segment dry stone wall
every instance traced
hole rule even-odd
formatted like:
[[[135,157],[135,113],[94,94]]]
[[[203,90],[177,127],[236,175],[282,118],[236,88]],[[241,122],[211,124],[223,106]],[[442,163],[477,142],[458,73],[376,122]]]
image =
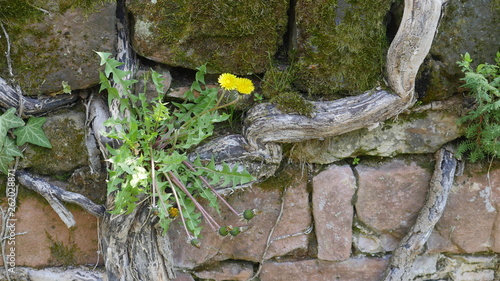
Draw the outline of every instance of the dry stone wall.
[[[457,141],[465,129],[455,123],[469,105],[459,89],[459,73],[455,63],[466,50],[479,61],[489,61],[498,49],[500,18],[498,1],[460,0],[448,3],[431,51],[420,73],[417,90],[423,103],[383,123],[333,138],[284,145],[287,156],[275,176],[248,188],[224,196],[237,209],[259,209],[262,213],[252,220],[247,230],[234,238],[220,238],[205,225],[200,249],[188,244],[180,224],[174,222],[167,234],[171,240],[178,281],[211,280],[247,280],[259,273],[259,280],[379,280],[388,264],[392,252],[413,223],[425,200],[434,164],[433,153],[446,143]],[[252,74],[259,78],[269,69],[270,57],[289,57],[298,69],[294,87],[301,90],[307,98],[319,100],[354,94],[383,84],[383,57],[400,14],[402,1],[287,1],[283,0],[221,1],[130,1],[124,1],[131,17],[131,44],[144,62],[169,75],[168,94],[175,95],[185,90],[184,72],[207,62],[211,73],[230,72],[241,75]],[[50,150],[28,147],[19,167],[31,170],[57,185],[85,195],[98,203],[103,203],[106,195],[105,177],[93,170],[87,148],[87,113],[83,104],[98,83],[98,59],[93,51],[114,51],[116,47],[115,16],[116,3],[99,4],[90,8],[69,6],[65,1],[38,1],[32,18],[17,20],[8,13],[9,9],[31,9],[22,1],[0,0],[0,20],[7,33],[0,33],[0,49],[4,55],[10,47],[12,76],[6,56],[0,55],[0,77],[14,79],[29,95],[58,94],[62,89],[61,82],[66,81],[75,90],[81,90],[81,101],[69,108],[49,114],[44,128],[54,148]],[[461,175],[456,177],[445,211],[413,268],[416,280],[500,281],[499,255],[500,249],[500,162],[496,161],[465,165]],[[51,209],[39,196],[21,189],[17,215],[19,236],[17,249],[18,280],[80,280],[102,280],[103,274],[93,266],[102,265],[97,244],[98,220],[78,209],[71,209],[77,220],[77,228],[68,230]],[[217,218],[222,224],[240,225],[223,206]],[[74,271],[48,267],[78,264],[88,266]],[[0,181],[2,188],[7,184],[4,176]]]

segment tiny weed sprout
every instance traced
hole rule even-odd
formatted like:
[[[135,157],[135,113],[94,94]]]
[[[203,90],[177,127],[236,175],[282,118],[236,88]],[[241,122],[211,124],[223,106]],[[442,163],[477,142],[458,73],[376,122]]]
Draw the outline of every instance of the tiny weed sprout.
[[[236,102],[222,103],[225,92],[219,95],[219,89],[206,87],[205,83],[206,65],[199,66],[190,90],[186,93],[184,102],[163,102],[163,88],[161,75],[152,70],[150,76],[159,96],[149,103],[145,93],[134,94],[132,85],[138,81],[124,79],[130,73],[117,68],[122,64],[111,58],[109,53],[98,53],[106,70],[100,74],[101,84],[101,91],[107,90],[109,103],[117,99],[120,103],[120,112],[123,118],[111,118],[104,123],[110,129],[106,136],[117,140],[121,144],[118,148],[107,147],[111,165],[108,182],[108,194],[114,193],[114,208],[109,211],[113,214],[129,214],[140,204],[149,204],[151,214],[159,217],[158,223],[164,234],[174,219],[178,219],[185,230],[188,243],[196,247],[200,247],[201,219],[205,219],[212,230],[223,236],[228,234],[231,230],[219,226],[209,211],[197,201],[201,198],[219,214],[219,200],[237,217],[241,215],[216,191],[215,187],[232,187],[254,181],[254,177],[240,167],[217,163],[213,160],[203,162],[197,157],[191,162],[188,158],[188,153],[213,134],[215,123],[227,120],[231,115],[217,111]],[[243,94],[250,94],[254,89],[251,80],[237,77],[231,74],[222,74],[219,78],[220,86],[226,90],[235,90]],[[112,87],[112,80],[118,87]]]
[[[475,107],[465,115],[458,120],[460,124],[467,124],[465,135],[466,140],[460,143],[457,150],[457,156],[460,157],[464,154],[468,154],[468,159],[473,162],[489,157],[496,158],[500,156],[500,52],[496,52],[496,65],[486,63],[480,64],[474,70],[471,65],[473,61],[468,52],[462,55],[462,60],[456,63],[461,67],[462,71],[466,76],[461,79],[466,82],[462,87],[470,90],[470,94],[475,100]]]

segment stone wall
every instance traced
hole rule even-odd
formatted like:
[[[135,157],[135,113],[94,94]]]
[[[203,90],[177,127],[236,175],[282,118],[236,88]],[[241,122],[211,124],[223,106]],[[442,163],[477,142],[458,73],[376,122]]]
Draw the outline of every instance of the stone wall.
[[[500,6],[498,1],[456,0],[448,3],[431,51],[420,71],[417,88],[421,103],[394,119],[337,137],[284,145],[286,157],[275,177],[225,196],[236,209],[257,209],[261,211],[244,232],[234,238],[220,238],[205,225],[200,249],[189,245],[180,224],[173,223],[167,235],[171,238],[178,280],[246,280],[258,273],[260,280],[380,280],[393,250],[412,224],[425,200],[434,164],[433,153],[446,143],[457,142],[465,130],[455,122],[467,110],[456,61],[467,51],[478,62],[492,62],[500,36]],[[162,70],[171,80],[169,95],[179,95],[191,82],[192,70],[207,61],[210,74],[229,72],[250,77],[257,83],[257,92],[265,95],[258,82],[271,67],[273,59],[296,70],[292,86],[309,99],[322,100],[357,94],[383,84],[383,57],[401,17],[402,1],[300,0],[204,1],[124,0],[131,19],[131,44],[145,65]],[[97,1],[78,6],[62,0],[36,1],[32,4],[17,0],[0,1],[0,22],[5,29],[0,32],[0,54],[10,53],[10,58],[0,55],[0,76],[18,83],[26,94],[35,96],[60,94],[63,80],[82,95],[80,101],[70,107],[49,114],[44,128],[54,149],[27,148],[19,165],[66,189],[84,194],[95,202],[104,203],[106,194],[105,175],[94,170],[87,149],[85,100],[99,82],[97,51],[113,52],[116,47],[116,2]],[[496,161],[471,164],[466,162],[463,171],[455,179],[445,212],[414,266],[415,280],[500,280],[499,256],[500,248],[500,162]],[[17,217],[16,258],[19,280],[100,280],[103,274],[93,266],[103,266],[98,250],[97,219],[75,207],[70,209],[77,219],[77,228],[67,229],[43,198],[20,187]],[[240,225],[223,206],[216,218],[224,225]],[[66,271],[55,267],[83,265]],[[1,187],[7,186],[5,177],[0,177]]]

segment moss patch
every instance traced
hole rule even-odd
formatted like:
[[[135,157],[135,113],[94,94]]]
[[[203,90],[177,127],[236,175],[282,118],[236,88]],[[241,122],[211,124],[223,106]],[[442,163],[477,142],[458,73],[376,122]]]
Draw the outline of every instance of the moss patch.
[[[47,231],[46,234],[47,240],[49,241],[50,245],[51,258],[50,262],[51,264],[67,266],[74,265],[77,263],[77,255],[80,249],[76,245],[73,240],[74,232],[73,228],[70,232],[70,237],[68,245],[66,245],[60,241],[56,241]]]
[[[28,145],[24,153],[25,157],[20,160],[20,168],[31,168],[35,173],[45,175],[62,174],[70,172],[77,168],[88,164],[88,155],[85,143],[85,114],[82,108],[73,108],[73,110],[62,111],[48,117],[46,122],[42,127],[52,145],[52,149],[45,148],[32,145]]]
[[[314,108],[313,104],[302,97],[299,93],[295,92],[284,92],[286,93],[281,93],[272,98],[270,101],[277,106],[278,109],[284,113],[289,114],[297,114],[312,117],[313,112]]]
[[[230,72],[239,75],[264,72],[267,65],[268,52],[272,54],[276,52],[286,30],[287,20],[288,0],[258,0],[236,1],[214,0],[159,0],[154,3],[147,1],[134,0],[127,2],[127,8],[133,15],[134,36],[133,41],[134,49],[140,54],[153,60],[175,66],[180,66],[191,69],[208,62],[207,68],[210,73]]]
[[[297,38],[297,46],[295,55],[298,69],[298,78],[297,83],[303,89],[314,95],[346,95],[357,94],[376,86],[383,76],[383,70],[388,43],[384,18],[390,9],[391,0],[313,0],[298,0],[296,8]]]
[[[33,95],[57,92],[62,89],[61,81],[68,81],[72,89],[80,89],[89,87],[98,83],[98,59],[93,50],[112,51],[115,43],[114,16],[116,8],[114,4],[101,5],[107,1],[89,0],[72,1],[68,0],[34,1],[8,0],[6,5],[3,0],[0,9],[0,20],[3,24],[9,36],[11,65],[13,70],[13,77],[8,72],[8,63],[5,54],[9,45],[1,30],[0,47],[0,76],[6,78],[12,78],[20,85],[26,95]]]

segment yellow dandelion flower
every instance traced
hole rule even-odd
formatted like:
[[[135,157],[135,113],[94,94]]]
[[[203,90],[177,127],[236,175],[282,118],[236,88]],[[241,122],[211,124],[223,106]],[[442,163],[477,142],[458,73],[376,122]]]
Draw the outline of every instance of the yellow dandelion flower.
[[[235,75],[227,73],[224,73],[219,76],[218,81],[222,88],[226,90],[232,90],[236,89],[236,80],[238,79]]]
[[[250,94],[255,89],[253,84],[251,80],[246,78],[236,78],[236,90],[241,93],[244,94]]]
[[[170,207],[169,209],[168,207],[168,211],[170,218],[173,218],[171,219],[175,218],[179,215],[179,211],[178,209],[174,207]]]

